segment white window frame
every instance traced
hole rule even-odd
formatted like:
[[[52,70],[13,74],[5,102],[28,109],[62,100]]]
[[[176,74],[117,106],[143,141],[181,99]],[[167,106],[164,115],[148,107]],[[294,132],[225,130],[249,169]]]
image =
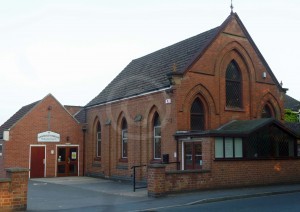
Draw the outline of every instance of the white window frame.
[[[215,159],[239,159],[243,158],[243,140],[242,138],[234,137],[216,137],[215,140]]]
[[[99,149],[99,142],[100,144],[100,148],[101,146],[101,140],[102,142],[101,137],[101,130],[99,133],[97,130],[97,137],[96,152],[96,157],[99,157],[100,159],[101,155],[101,149],[99,154],[99,150],[98,152]]]
[[[160,131],[161,134],[161,126],[154,126],[154,131],[153,129],[154,136],[153,134],[154,138],[153,143],[153,149],[154,147],[153,151],[154,149],[153,154],[154,159],[161,159],[161,154],[160,157],[156,157],[155,152],[156,154],[156,141],[155,143],[156,139],[159,139],[160,141],[160,146],[161,144],[161,135],[159,136],[156,135],[156,131],[159,127]]]
[[[128,157],[128,131],[129,130],[125,129],[123,130],[122,131],[122,155],[121,155],[123,159],[127,159]],[[127,149],[127,156],[124,156],[124,144],[126,141]],[[126,132],[127,136],[125,139],[124,135]]]

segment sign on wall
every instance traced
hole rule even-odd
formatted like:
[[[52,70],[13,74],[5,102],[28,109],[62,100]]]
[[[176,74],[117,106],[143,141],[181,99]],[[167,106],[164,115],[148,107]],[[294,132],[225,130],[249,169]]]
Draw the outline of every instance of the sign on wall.
[[[46,131],[46,132],[39,133],[37,136],[38,143],[39,142],[60,142],[60,134],[50,131]]]

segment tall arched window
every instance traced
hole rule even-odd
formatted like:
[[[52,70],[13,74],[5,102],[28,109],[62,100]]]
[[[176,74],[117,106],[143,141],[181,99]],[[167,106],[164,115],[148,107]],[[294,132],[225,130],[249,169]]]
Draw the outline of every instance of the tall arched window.
[[[160,119],[158,113],[155,113],[153,126],[154,138],[154,159],[161,159],[161,124]]]
[[[269,118],[274,117],[274,115],[273,111],[269,105],[267,104],[266,104],[263,109],[262,111],[261,118]]]
[[[237,64],[233,59],[228,66],[226,72],[226,107],[233,108],[242,108],[242,79],[240,71]]]
[[[121,157],[126,159],[128,156],[128,132],[126,119],[124,118],[122,121],[122,131],[121,140],[122,150]]]
[[[190,121],[191,130],[203,130],[205,129],[205,125],[204,110],[203,104],[199,98],[196,98],[193,103],[191,107],[190,116],[191,116]]]
[[[101,126],[99,121],[98,120],[97,127],[96,142],[96,157],[102,158],[101,157]]]

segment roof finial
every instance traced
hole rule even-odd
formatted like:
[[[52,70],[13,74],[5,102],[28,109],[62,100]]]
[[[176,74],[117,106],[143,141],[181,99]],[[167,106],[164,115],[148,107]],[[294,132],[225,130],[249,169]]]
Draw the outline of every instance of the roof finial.
[[[230,5],[231,10],[231,14],[233,14],[233,7],[234,9],[232,2],[232,0],[231,1],[231,7]]]

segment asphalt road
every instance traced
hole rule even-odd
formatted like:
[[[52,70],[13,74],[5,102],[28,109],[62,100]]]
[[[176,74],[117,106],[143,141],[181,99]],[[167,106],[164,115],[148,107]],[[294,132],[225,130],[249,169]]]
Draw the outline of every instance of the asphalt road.
[[[259,197],[255,197],[242,199],[238,199],[216,202],[208,203],[192,205],[188,206],[177,207],[173,207],[160,209],[153,209],[153,211],[170,212],[168,211],[176,212],[180,212],[185,211],[192,212],[207,211],[211,212],[215,211],[230,212],[236,211],[240,212],[254,212],[252,211],[259,212],[261,211],[266,212],[284,212],[286,211],[291,212],[295,211],[300,211],[300,192],[295,193],[285,194],[267,196]]]
[[[133,193],[132,183],[122,182],[96,178],[84,177],[67,177],[63,178],[45,178],[29,180],[28,189],[28,203],[27,207],[28,211],[99,211],[119,212],[128,211],[226,211],[300,211],[300,184],[266,186],[247,188],[226,189],[202,191],[176,194],[170,194],[164,197],[158,198],[154,198],[148,197],[146,189],[140,189]]]

